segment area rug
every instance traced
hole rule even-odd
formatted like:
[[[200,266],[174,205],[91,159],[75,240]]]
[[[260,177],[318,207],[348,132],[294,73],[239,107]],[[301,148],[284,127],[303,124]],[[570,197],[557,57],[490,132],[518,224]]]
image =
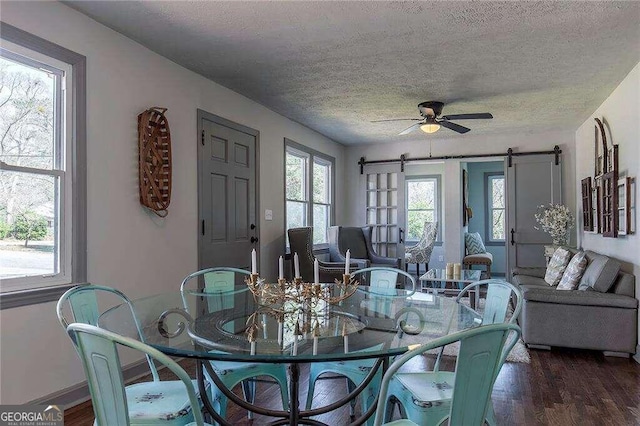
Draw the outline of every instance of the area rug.
[[[519,363],[530,363],[530,355],[522,339],[518,339],[518,340],[506,358],[506,362]],[[459,351],[459,342],[456,342],[449,345],[445,346],[443,355],[456,357]],[[482,313],[484,306],[484,299],[481,298],[477,312]],[[507,313],[507,321],[510,319],[513,313],[511,306],[509,306]],[[469,306],[469,298],[462,298],[461,303]],[[436,349],[426,352],[432,354],[438,354],[440,350]]]

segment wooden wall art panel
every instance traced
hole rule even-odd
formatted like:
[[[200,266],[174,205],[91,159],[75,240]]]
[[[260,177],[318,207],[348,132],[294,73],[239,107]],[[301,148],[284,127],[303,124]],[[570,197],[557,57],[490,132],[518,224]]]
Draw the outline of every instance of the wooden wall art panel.
[[[167,217],[171,194],[172,173],[171,154],[171,142],[169,126],[165,113],[168,109],[159,107],[153,107],[138,115],[139,151],[139,185],[140,203],[151,210],[160,217]]]

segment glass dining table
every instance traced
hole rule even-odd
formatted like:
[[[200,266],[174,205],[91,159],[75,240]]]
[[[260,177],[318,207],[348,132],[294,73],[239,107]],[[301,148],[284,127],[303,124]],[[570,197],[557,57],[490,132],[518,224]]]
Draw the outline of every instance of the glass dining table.
[[[196,359],[198,384],[205,408],[216,422],[223,425],[231,425],[214,410],[205,390],[204,368],[208,372],[217,387],[234,403],[252,412],[274,418],[273,425],[325,424],[311,417],[330,412],[350,402],[364,390],[379,370],[385,371],[391,358],[439,337],[481,325],[481,317],[477,312],[453,299],[432,294],[414,293],[399,289],[392,294],[376,294],[360,289],[347,299],[335,304],[322,301],[305,305],[285,304],[277,306],[264,304],[241,283],[231,291],[208,293],[189,291],[160,294],[131,301],[136,320],[126,304],[109,309],[99,317],[99,326],[119,334],[141,340],[169,356]],[[275,410],[251,404],[227,389],[211,367],[208,360],[287,364],[289,371],[289,410]],[[373,358],[375,363],[365,380],[340,400],[325,406],[301,411],[299,404],[300,363],[346,361]],[[361,417],[352,421],[354,425],[362,424],[376,411],[374,403]]]

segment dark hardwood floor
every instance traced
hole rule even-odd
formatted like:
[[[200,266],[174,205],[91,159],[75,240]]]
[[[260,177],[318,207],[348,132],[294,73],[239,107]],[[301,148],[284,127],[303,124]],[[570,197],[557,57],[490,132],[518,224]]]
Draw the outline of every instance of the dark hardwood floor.
[[[555,349],[551,352],[531,350],[531,364],[508,363],[503,366],[494,388],[493,401],[499,425],[640,425],[640,364],[630,359],[604,357],[600,352]],[[327,404],[347,392],[344,380],[322,380],[316,384],[314,406]],[[94,420],[91,402],[65,410],[65,426],[91,426]],[[277,409],[281,405],[279,394],[275,385],[258,383],[257,403]],[[230,404],[228,418],[236,425],[261,425],[267,422],[266,418],[258,416],[251,423],[244,412]],[[349,424],[348,408],[322,415],[318,419],[334,426]],[[416,371],[432,367],[433,357],[426,356],[417,358],[405,368]],[[194,372],[194,362],[187,360],[181,362],[187,371]],[[307,382],[303,380],[300,387],[302,391],[301,401],[305,401]],[[454,360],[448,359],[443,368],[452,368]],[[307,377],[308,369],[303,368],[303,378]]]

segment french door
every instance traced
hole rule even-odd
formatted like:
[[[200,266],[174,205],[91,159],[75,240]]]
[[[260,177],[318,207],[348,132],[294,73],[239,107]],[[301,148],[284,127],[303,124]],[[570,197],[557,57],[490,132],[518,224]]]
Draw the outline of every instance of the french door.
[[[373,247],[378,255],[404,259],[405,215],[405,175],[400,168],[400,164],[390,164],[388,165],[365,165],[360,184],[360,193],[365,195],[365,202],[360,204],[365,206],[364,217],[364,223],[373,228],[372,239]]]

